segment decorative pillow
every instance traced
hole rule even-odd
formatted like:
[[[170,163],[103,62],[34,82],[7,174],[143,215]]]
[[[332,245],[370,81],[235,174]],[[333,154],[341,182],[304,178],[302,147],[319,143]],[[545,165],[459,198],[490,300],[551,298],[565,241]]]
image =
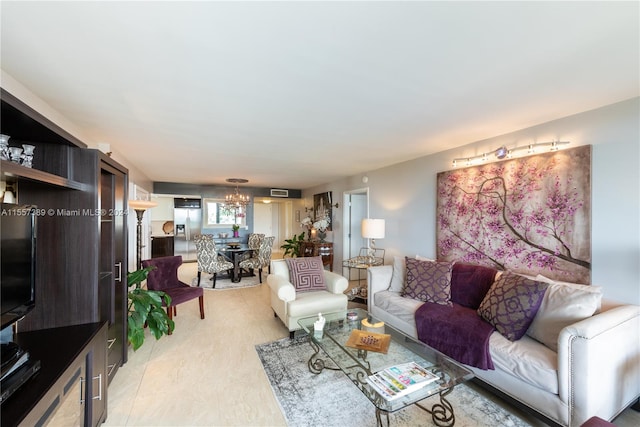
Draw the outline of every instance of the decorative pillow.
[[[404,288],[402,295],[417,300],[451,306],[452,304],[450,300],[451,274],[453,263],[447,262],[422,261],[405,257],[407,282]]]
[[[527,331],[527,335],[542,343],[549,348],[557,352],[557,342],[560,331],[566,326],[592,316],[600,307],[602,296],[600,287],[554,281],[538,274],[536,280],[550,284],[536,316]]]
[[[388,289],[389,291],[401,293],[404,287],[406,273],[405,262],[404,257],[394,256],[393,272],[389,288]]]
[[[598,293],[602,294],[602,287],[600,286],[580,284],[556,280],[548,278],[540,274],[538,274],[534,280],[552,284],[565,285],[575,289],[582,290],[587,292]],[[601,309],[601,298],[597,306],[595,313],[599,313]]]
[[[478,314],[491,324],[504,336],[511,341],[519,340],[526,332],[533,320],[542,302],[546,290],[549,284],[532,280],[506,270],[501,276],[490,288],[478,309]]]
[[[324,278],[324,268],[322,259],[319,255],[314,257],[285,258],[289,269],[290,280],[297,292],[305,292],[310,291],[327,290]]]
[[[405,257],[394,256],[393,272],[389,288],[388,289],[389,291],[401,293],[403,291],[406,280],[406,272]],[[416,255],[416,259],[424,261],[434,261],[434,260],[423,257],[419,255]]]

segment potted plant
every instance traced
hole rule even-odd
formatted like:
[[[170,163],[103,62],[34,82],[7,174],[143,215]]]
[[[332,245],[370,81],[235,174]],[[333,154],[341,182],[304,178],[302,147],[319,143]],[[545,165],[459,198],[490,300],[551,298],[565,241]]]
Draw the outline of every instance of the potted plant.
[[[232,225],[233,237],[239,237],[239,233],[240,225],[238,224],[234,224]]]
[[[299,235],[295,235],[290,239],[285,239],[285,242],[280,248],[285,250],[283,256],[286,257],[288,255],[292,257],[297,257],[300,253],[300,246],[303,241],[304,243],[305,233],[304,231]]]
[[[146,289],[142,287],[142,283],[147,277],[149,272],[156,267],[150,266],[149,267],[131,272],[127,273],[128,293],[128,340],[135,352],[143,343],[145,338],[144,329],[146,325],[157,340],[173,331],[175,325],[163,308],[162,304],[163,298],[167,306],[171,304],[171,297],[162,291],[155,291]]]

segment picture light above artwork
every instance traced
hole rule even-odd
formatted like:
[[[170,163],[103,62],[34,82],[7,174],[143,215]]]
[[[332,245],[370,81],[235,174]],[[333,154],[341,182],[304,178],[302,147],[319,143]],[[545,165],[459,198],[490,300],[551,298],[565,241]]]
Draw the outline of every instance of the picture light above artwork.
[[[470,157],[465,157],[457,158],[452,161],[452,166],[455,168],[459,166],[469,166],[480,163],[491,161],[491,155],[493,154],[497,160],[501,160],[505,158],[512,158],[516,153],[526,151],[526,154],[534,154],[539,147],[550,147],[549,151],[556,151],[560,149],[560,146],[569,144],[569,141],[553,141],[549,142],[534,143],[518,147],[507,148],[506,146],[502,146],[493,151]]]

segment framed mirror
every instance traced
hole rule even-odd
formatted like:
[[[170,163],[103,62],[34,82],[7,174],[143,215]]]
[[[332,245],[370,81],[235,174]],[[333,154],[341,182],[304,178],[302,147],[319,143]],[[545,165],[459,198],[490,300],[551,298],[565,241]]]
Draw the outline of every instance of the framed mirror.
[[[224,199],[205,198],[203,201],[204,214],[203,225],[208,228],[223,227],[228,228],[234,224],[238,224],[243,228],[246,224],[245,211],[238,211],[238,209],[229,209],[224,206]]]

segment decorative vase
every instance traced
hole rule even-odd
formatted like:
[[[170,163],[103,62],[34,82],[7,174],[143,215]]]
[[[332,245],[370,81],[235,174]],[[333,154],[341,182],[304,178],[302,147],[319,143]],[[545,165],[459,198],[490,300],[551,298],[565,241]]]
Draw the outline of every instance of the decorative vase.
[[[235,238],[239,237],[239,232],[238,230],[234,230],[233,233],[233,237]]]
[[[321,242],[325,242],[325,239],[327,235],[326,231],[322,231],[318,230],[317,235],[320,241]]]
[[[31,168],[32,164],[35,146],[26,144],[22,144],[23,149],[23,153],[21,157],[22,159],[22,165],[26,167]]]
[[[23,148],[19,147],[9,147],[9,151],[11,159],[11,161],[19,164],[21,161],[21,157],[23,150]]]
[[[10,136],[2,134],[0,134],[0,158],[3,160],[10,160],[10,156],[8,144],[8,140],[10,139]]]

